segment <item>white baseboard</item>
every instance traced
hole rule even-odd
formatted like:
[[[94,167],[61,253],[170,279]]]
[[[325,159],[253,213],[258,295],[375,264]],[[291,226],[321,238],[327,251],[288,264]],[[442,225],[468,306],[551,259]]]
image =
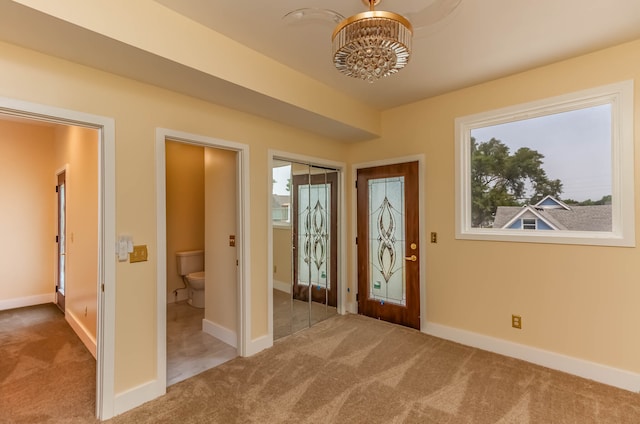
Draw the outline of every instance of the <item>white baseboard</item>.
[[[422,331],[430,335],[473,347],[515,358],[605,384],[634,392],[640,392],[640,374],[588,361],[541,349],[455,328],[428,322]]]
[[[162,384],[157,380],[153,380],[115,395],[114,406],[114,416],[119,415],[134,408],[165,394],[166,392],[166,383]]]
[[[72,311],[66,309],[65,314],[65,318],[71,327],[78,336],[85,346],[93,356],[95,358],[97,358],[96,353],[96,340],[95,338],[75,315]]]
[[[231,345],[232,347],[237,348],[237,333],[225,327],[219,325],[209,320],[203,319],[202,324],[202,331],[222,341],[227,344]]]
[[[251,342],[247,344],[244,356],[248,357],[256,354],[263,350],[273,347],[273,339],[267,335],[265,335],[255,339],[251,340]]]
[[[280,291],[290,294],[292,289],[291,288],[291,283],[286,283],[281,281],[273,280],[273,288]]]
[[[236,348],[237,348],[237,333],[203,318],[203,331]],[[244,355],[246,357],[251,356],[261,351],[273,346],[273,339],[265,335],[253,340],[247,344]]]
[[[168,304],[173,303],[180,302],[188,299],[188,293],[187,289],[179,288],[177,291],[177,296],[174,296],[173,290],[167,294],[167,302]]]
[[[49,303],[55,303],[55,293],[46,293],[48,294],[43,294],[10,299],[0,300],[0,310],[5,310],[18,308],[32,306]]]
[[[357,302],[348,302],[346,305],[346,313],[354,314],[358,314],[358,306]]]

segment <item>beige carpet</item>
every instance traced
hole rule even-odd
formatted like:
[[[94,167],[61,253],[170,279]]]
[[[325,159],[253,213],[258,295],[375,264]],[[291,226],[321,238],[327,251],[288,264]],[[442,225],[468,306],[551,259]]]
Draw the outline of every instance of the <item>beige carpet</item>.
[[[273,291],[273,325],[274,341],[289,335],[305,329],[323,320],[331,317],[337,314],[337,308],[314,302],[310,304],[306,301],[293,300],[291,294],[275,289]]]
[[[0,423],[76,423],[95,422],[96,366],[94,359],[66,322],[62,313],[52,304],[43,305],[0,312]]]
[[[138,423],[394,423],[472,424],[493,423],[505,424],[558,423],[586,424],[591,423],[640,423],[640,395],[613,388],[530,364],[431,337],[417,331],[354,315],[332,317],[309,329],[284,338],[272,348],[249,358],[238,358],[169,387],[166,395],[109,421],[113,424]],[[39,307],[0,312],[0,423],[94,423],[95,362],[53,305]]]
[[[640,395],[620,390],[519,361],[431,337],[416,331],[359,316],[349,315],[328,319],[310,329],[282,339],[271,349],[249,358],[238,358],[171,387],[166,395],[111,420],[112,424],[133,423],[431,423],[437,424],[527,423],[640,423]]]

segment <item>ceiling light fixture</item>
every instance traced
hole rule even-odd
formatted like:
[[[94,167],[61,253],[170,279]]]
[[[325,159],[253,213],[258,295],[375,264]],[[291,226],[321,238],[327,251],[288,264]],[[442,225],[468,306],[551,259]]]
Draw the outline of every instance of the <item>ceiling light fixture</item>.
[[[350,17],[341,22],[334,31],[332,36],[334,65],[339,71],[349,76],[362,79],[371,83],[381,78],[392,74],[405,67],[410,58],[413,29],[411,23],[401,15],[391,12],[374,10],[374,6],[378,4],[381,0],[362,0],[364,4],[368,5],[370,10]]]

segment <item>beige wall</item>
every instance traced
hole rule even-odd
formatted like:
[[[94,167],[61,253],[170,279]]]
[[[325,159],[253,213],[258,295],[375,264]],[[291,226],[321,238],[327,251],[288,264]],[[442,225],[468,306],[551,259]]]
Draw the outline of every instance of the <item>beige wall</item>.
[[[98,243],[98,141],[97,130],[67,126],[46,126],[38,123],[16,122],[0,120],[0,190],[5,198],[0,213],[0,266],[3,278],[0,284],[0,300],[18,299],[41,295],[51,295],[52,301],[57,275],[55,236],[57,232],[57,199],[54,189],[57,182],[56,173],[67,167],[66,181],[67,185],[66,211],[67,221],[66,281],[65,306],[68,319],[74,320],[95,343],[97,316]]]
[[[73,23],[74,27],[84,28],[133,47],[141,52],[147,52],[215,78],[209,79],[221,98],[229,95],[224,84],[216,84],[216,78],[246,88],[250,91],[233,91],[231,95],[243,97],[243,101],[254,103],[246,107],[273,116],[273,110],[283,113],[293,113],[300,117],[300,121],[318,121],[329,127],[346,125],[361,137],[365,134],[378,134],[380,124],[378,111],[369,104],[351,97],[339,90],[324,84],[303,73],[283,65],[275,60],[203,25],[196,24],[191,20],[152,0],[117,0],[90,2],[83,0],[68,0],[53,2],[49,0],[13,0],[19,3],[58,18],[62,21]],[[192,91],[208,98],[216,97],[210,86],[204,86]],[[108,52],[112,60],[125,60],[127,53],[120,52],[122,58],[112,51]],[[145,74],[144,61],[138,61],[135,67],[140,76]],[[276,103],[264,101],[262,95],[281,101]],[[298,107],[313,114],[297,114]],[[192,73],[193,77],[201,81],[202,75]],[[156,69],[148,69],[152,80]],[[155,66],[159,61],[151,61]]]
[[[425,177],[421,184],[425,194],[425,214],[422,218],[427,232],[438,231],[438,243],[426,245],[426,313],[428,321],[635,372],[640,372],[640,340],[637,336],[637,325],[640,321],[640,251],[636,248],[627,248],[456,240],[454,224],[454,121],[457,117],[629,79],[635,79],[635,162],[637,167],[639,154],[640,68],[640,41],[623,45],[391,110],[383,114],[383,137],[379,140],[350,146],[350,158],[353,163],[418,154],[425,154]],[[523,330],[511,329],[510,314],[520,314],[523,320]],[[640,229],[639,197],[636,192],[636,230]],[[636,172],[636,188],[640,173]]]
[[[236,182],[236,152],[223,149],[205,148],[205,172],[206,200],[205,209],[206,213],[205,222],[206,231],[205,266],[206,277],[205,300],[205,319],[233,332],[237,331],[237,249],[229,244],[229,235],[237,236],[237,196],[238,190]]]
[[[454,240],[454,158],[453,121],[455,117],[626,79],[640,77],[640,41],[635,42],[391,110],[383,114],[383,135],[379,140],[353,145],[346,145],[260,118],[0,42],[0,95],[114,118],[116,123],[116,231],[133,235],[135,243],[149,245],[150,260],[139,264],[117,263],[116,275],[115,391],[119,394],[156,378],[156,243],[154,135],[157,126],[244,143],[250,146],[251,310],[251,337],[257,338],[267,333],[267,260],[267,227],[269,188],[268,148],[332,160],[355,163],[424,153],[426,170],[424,182],[426,231],[438,231],[440,243],[425,245],[427,289],[426,295],[428,321],[545,349],[640,373],[640,346],[635,323],[640,322],[640,283],[638,248],[622,248],[463,241]],[[522,331],[510,329],[510,313],[519,313],[524,318]],[[532,262],[543,263],[546,278],[541,280],[539,268],[522,272]],[[636,83],[636,128],[640,102]],[[636,140],[636,164],[640,149]],[[120,31],[125,26],[111,26]]]
[[[251,337],[255,339],[267,334],[267,277],[270,270],[267,264],[267,229],[269,189],[268,148],[337,161],[344,158],[345,146],[335,141],[299,130],[182,95],[85,67],[5,43],[0,43],[0,95],[114,118],[116,125],[116,234],[131,234],[135,244],[148,244],[150,260],[139,263],[117,262],[116,270],[115,392],[120,393],[156,379],[156,225],[155,130],[159,127],[247,144],[251,150],[249,164],[251,247]]]
[[[275,272],[273,273],[274,285],[276,281],[281,283],[285,283],[291,286],[292,282],[292,246],[292,227],[277,227],[273,226],[273,244],[272,248],[273,254],[273,264],[275,268]]]
[[[204,147],[172,141],[166,141],[166,201],[167,285],[167,302],[187,299],[187,290],[181,290],[184,286],[182,278],[178,275],[175,254],[178,251],[199,250],[204,249],[205,227],[204,214]]]
[[[0,211],[0,301],[43,295],[53,295],[56,277],[55,247],[56,223],[55,167],[52,160],[55,149],[55,137],[54,128],[0,120],[0,191],[2,198]]]
[[[97,324],[97,302],[99,241],[98,210],[98,130],[60,125],[56,130],[55,172],[68,165],[66,179],[66,207],[67,227],[66,232],[67,248],[65,310],[68,318],[76,321],[95,343]],[[50,180],[55,181],[53,175]]]

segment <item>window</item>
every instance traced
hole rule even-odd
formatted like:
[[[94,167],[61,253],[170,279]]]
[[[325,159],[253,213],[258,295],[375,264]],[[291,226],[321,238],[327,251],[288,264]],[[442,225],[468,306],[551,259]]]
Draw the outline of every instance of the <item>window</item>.
[[[272,221],[275,226],[291,226],[291,164],[276,164],[279,166],[274,166],[272,170],[272,194],[273,198],[272,205]]]
[[[635,246],[633,172],[633,81],[627,81],[558,97],[456,119],[456,238],[465,239],[626,246]]]

